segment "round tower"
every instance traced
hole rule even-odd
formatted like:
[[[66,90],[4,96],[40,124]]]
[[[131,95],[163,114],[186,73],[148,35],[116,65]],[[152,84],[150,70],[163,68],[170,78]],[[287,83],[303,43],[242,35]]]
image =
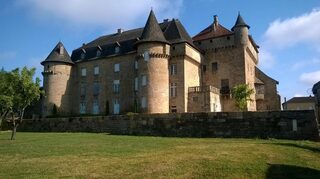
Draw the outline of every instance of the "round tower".
[[[237,46],[240,45],[247,45],[249,40],[249,33],[248,33],[250,26],[246,24],[242,17],[241,16],[239,12],[235,25],[234,25],[231,30],[234,31],[235,37],[235,43]]]
[[[140,88],[138,97],[140,98],[140,104],[142,112],[151,113],[169,113],[169,71],[168,67],[169,53],[170,48],[169,44],[165,38],[162,31],[152,10],[151,11],[145,26],[140,40],[136,43],[137,47],[138,61],[139,66],[138,73],[139,84]]]
[[[40,64],[44,66],[44,71],[42,72],[43,76],[43,86],[45,94],[44,94],[42,114],[46,116],[54,114],[55,112],[62,113],[66,113],[70,112],[71,106],[70,99],[71,101],[71,89],[70,91],[71,83],[70,85],[71,70],[74,63],[72,62],[70,57],[68,53],[61,42],[59,42],[46,59]]]

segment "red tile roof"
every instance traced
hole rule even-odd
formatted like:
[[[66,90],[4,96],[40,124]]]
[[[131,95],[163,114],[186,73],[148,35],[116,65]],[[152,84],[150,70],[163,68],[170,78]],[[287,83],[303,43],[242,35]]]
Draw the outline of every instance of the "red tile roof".
[[[198,34],[193,37],[194,42],[195,41],[197,41],[213,38],[224,36],[225,36],[233,34],[233,32],[232,32],[226,28],[219,24],[214,24],[214,23],[212,24],[203,30]]]

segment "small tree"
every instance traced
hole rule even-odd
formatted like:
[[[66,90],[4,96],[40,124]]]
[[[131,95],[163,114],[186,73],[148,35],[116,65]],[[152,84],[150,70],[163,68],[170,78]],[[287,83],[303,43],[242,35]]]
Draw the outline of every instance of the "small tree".
[[[248,84],[239,84],[241,85],[237,85],[232,88],[232,96],[235,100],[235,105],[240,109],[238,110],[243,111],[247,110],[247,101],[251,101],[253,100],[249,97],[254,93],[254,90],[250,88]]]
[[[40,89],[40,79],[38,78],[37,77],[35,81],[33,81],[33,77],[35,73],[36,68],[27,69],[29,68],[25,67],[20,71],[19,68],[18,68],[10,72],[9,74],[12,78],[10,81],[9,87],[13,89],[14,93],[13,100],[13,105],[11,111],[11,115],[12,131],[11,140],[15,140],[16,132],[18,126],[22,123],[25,109],[33,102],[39,100],[41,92]]]

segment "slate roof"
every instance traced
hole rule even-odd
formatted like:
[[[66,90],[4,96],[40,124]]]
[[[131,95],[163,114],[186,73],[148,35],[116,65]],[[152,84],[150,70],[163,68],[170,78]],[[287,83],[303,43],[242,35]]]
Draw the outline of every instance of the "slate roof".
[[[320,81],[315,84],[313,86],[312,90],[313,94],[317,94],[317,90],[320,89]],[[319,95],[320,97],[320,94]]]
[[[164,34],[167,40],[171,42],[172,43],[177,43],[186,42],[190,44],[191,45],[193,45],[193,41],[192,39],[184,27],[178,19],[173,19],[167,26],[165,30],[164,29]]]
[[[40,63],[43,65],[47,62],[61,62],[70,64],[74,64],[71,59],[62,42],[59,42],[54,48],[45,60]]]
[[[193,37],[194,42],[195,41],[198,41],[207,39],[219,37],[224,36],[232,35],[234,33],[232,32],[223,26],[219,24],[212,23],[211,25],[210,25],[199,33]]]
[[[143,34],[144,28],[131,29],[133,30],[124,31],[121,33],[116,33],[108,35],[102,36],[82,46],[77,49],[73,50],[71,57],[72,61],[75,62],[81,59],[81,54],[85,52],[85,58],[82,60],[85,60],[116,55],[121,55],[131,53],[136,51],[136,45],[139,40],[143,40],[143,38],[146,38],[147,33]],[[166,42],[172,44],[185,42],[196,48],[193,43],[192,39],[183,26],[179,20],[175,19],[169,21],[169,20],[158,24]],[[115,47],[119,46],[120,50],[118,54],[115,53]],[[98,50],[102,51],[100,57],[97,57],[97,52]],[[162,36],[161,39],[156,39],[163,41]],[[150,14],[149,16],[148,20],[150,18]]]
[[[286,102],[284,103],[314,103],[315,101],[315,97],[310,96],[308,97],[294,97],[289,100]]]
[[[163,32],[162,31],[154,14],[153,10],[151,10],[147,21],[142,33],[140,40],[136,43],[152,42],[156,42],[169,43],[164,36]]]
[[[231,28],[233,29],[230,30],[234,31],[234,28],[237,27],[248,27],[246,28],[250,29],[250,26],[246,24],[241,15],[240,14],[239,12],[235,25]]]
[[[267,75],[263,72],[257,67],[255,67],[255,75],[257,76],[262,75],[260,76],[264,76],[275,82],[277,84],[278,84],[280,83],[276,80],[275,80],[269,76]]]

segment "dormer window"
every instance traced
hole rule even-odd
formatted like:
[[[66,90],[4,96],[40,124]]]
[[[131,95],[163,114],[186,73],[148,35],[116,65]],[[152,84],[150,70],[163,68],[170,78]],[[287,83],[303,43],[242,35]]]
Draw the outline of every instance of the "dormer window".
[[[96,52],[96,57],[100,57],[101,55],[101,51],[98,49]]]
[[[100,57],[102,53],[102,49],[101,46],[97,45],[99,46],[97,46],[96,57]]]
[[[115,48],[115,52],[117,55],[120,51],[120,48],[121,47],[117,46]]]
[[[85,54],[86,53],[82,52],[80,57],[82,61],[85,57]]]
[[[61,55],[65,54],[64,53],[64,47],[62,46],[60,46],[59,53]]]
[[[144,59],[144,61],[149,61],[150,55],[149,57],[149,52],[147,51],[145,51],[143,55]]]

